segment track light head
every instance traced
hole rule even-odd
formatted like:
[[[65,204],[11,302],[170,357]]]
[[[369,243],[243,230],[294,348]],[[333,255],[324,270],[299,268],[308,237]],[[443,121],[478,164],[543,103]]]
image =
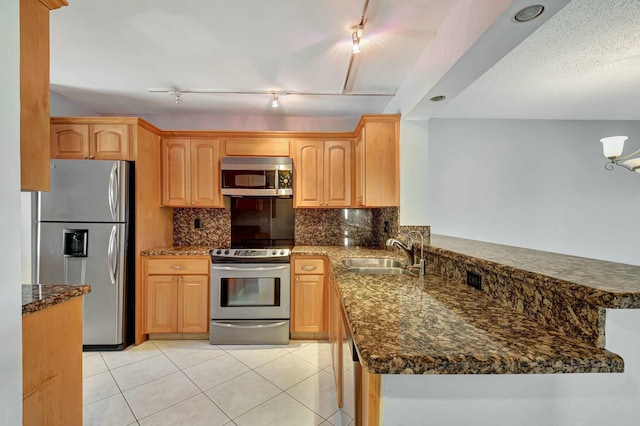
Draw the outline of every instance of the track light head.
[[[352,49],[352,53],[356,54],[360,52],[360,38],[357,31],[354,31],[352,34],[352,44],[353,42]]]
[[[183,102],[181,98],[181,91],[179,90],[175,90],[175,103],[178,104],[182,104]]]
[[[272,107],[275,108],[279,107],[279,102],[278,97],[274,92],[273,94]]]

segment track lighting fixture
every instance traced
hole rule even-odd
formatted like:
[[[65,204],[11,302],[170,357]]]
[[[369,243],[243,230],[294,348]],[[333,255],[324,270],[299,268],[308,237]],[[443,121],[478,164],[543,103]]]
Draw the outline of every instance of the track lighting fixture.
[[[277,108],[279,106],[279,102],[277,94],[273,93],[272,107],[275,108]]]
[[[356,29],[352,34],[352,53],[356,54],[360,52],[360,43],[363,32],[364,26],[364,17],[363,17],[360,22]]]
[[[181,98],[181,92],[179,90],[175,90],[175,103],[178,104],[182,104],[183,102]]]

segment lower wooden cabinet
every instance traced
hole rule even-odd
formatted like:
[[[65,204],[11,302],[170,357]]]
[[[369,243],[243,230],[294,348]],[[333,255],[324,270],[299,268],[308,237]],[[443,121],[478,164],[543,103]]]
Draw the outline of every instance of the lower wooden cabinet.
[[[145,333],[208,333],[209,321],[209,278],[210,260],[207,256],[197,257],[168,256],[166,257],[150,257],[143,259],[143,266],[145,273],[146,300],[145,309]]]
[[[293,276],[291,294],[291,332],[310,333],[322,333],[326,332],[325,321],[326,299],[325,280],[325,261],[324,257],[299,256],[294,258],[292,264]]]

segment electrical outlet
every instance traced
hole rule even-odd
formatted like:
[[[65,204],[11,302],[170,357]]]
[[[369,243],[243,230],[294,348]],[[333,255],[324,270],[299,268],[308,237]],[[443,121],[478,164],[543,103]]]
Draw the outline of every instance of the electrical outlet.
[[[196,229],[200,229],[201,227],[201,222],[200,218],[196,218],[194,221],[194,228]]]
[[[478,290],[481,290],[481,275],[478,274],[470,271],[467,271],[467,276],[466,281],[467,285],[468,285]]]

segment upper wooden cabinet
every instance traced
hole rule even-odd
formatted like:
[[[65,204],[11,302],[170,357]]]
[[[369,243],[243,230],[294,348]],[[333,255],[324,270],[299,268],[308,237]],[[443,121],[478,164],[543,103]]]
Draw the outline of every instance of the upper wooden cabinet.
[[[20,0],[20,143],[21,165],[21,189],[25,191],[49,191],[50,183],[49,151],[47,147],[50,129],[49,124],[50,110],[49,53],[49,11],[68,5],[67,0]]]
[[[379,116],[363,116],[357,128],[355,163],[355,195],[357,207],[382,207],[399,206],[399,115],[381,115]]]
[[[178,139],[162,139],[162,205],[174,207],[223,207],[223,201],[220,191],[219,149],[218,140]]]
[[[270,156],[289,157],[290,151],[289,141],[287,139],[273,138],[230,138],[222,140],[221,145],[221,156]]]
[[[51,158],[62,159],[85,159],[108,160],[130,160],[130,141],[129,134],[130,128],[128,124],[65,124],[51,124]]]
[[[294,145],[295,152],[294,159],[294,207],[349,207],[352,203],[352,140],[329,141],[307,140],[295,140]]]

